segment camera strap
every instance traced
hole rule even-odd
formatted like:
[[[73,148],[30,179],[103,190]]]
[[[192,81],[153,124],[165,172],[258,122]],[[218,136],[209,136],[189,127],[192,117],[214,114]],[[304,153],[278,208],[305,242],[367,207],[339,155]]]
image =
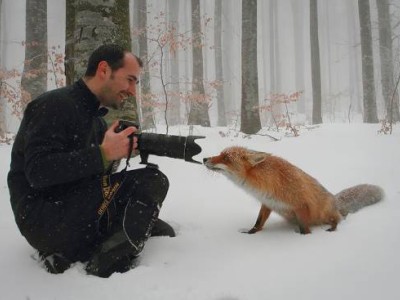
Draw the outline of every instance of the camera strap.
[[[108,208],[108,207],[114,198],[115,195],[121,186],[123,182],[123,177],[121,181],[117,181],[112,184],[111,185],[110,175],[104,175],[102,178],[101,184],[103,199],[103,201],[97,211],[97,213],[100,217],[105,213]]]
[[[111,183],[109,174],[103,176],[102,179],[101,187],[102,189],[103,201],[100,206],[97,212],[100,218],[106,211],[107,211],[108,207],[114,198],[118,190],[124,181],[125,177],[125,173],[129,165],[129,161],[133,150],[133,135],[132,135],[128,137],[129,141],[129,154],[126,161],[126,165],[124,169],[122,171],[122,175],[121,179],[116,181],[112,184]]]
[[[131,136],[128,136],[129,141],[129,145],[128,156],[126,161],[126,165],[124,171],[126,171],[128,167],[129,166],[130,166],[129,162],[132,155],[133,149],[133,139],[134,141],[133,135],[129,135]]]

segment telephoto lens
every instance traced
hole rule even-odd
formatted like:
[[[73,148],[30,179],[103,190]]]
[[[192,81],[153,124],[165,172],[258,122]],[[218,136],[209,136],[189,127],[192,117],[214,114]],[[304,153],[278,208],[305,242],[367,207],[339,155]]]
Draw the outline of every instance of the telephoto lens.
[[[160,156],[164,156],[172,158],[183,159],[188,162],[201,164],[201,162],[195,161],[192,157],[198,154],[202,151],[201,147],[194,141],[205,136],[179,136],[151,133],[136,133],[132,135],[136,135],[138,139],[138,149],[142,160],[141,164],[148,164],[148,157],[150,154]],[[115,132],[120,132],[131,126],[135,127],[139,129],[139,125],[133,122],[125,120],[120,120]]]

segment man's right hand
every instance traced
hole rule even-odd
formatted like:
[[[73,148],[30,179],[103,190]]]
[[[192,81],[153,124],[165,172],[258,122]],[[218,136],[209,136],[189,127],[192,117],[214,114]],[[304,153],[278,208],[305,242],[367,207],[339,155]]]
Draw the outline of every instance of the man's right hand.
[[[118,125],[118,121],[115,121],[106,132],[102,143],[100,146],[107,161],[120,160],[118,159],[126,158],[132,154],[129,153],[130,143],[130,139],[127,137],[137,132],[137,128],[133,127],[134,126],[129,127],[118,133],[115,132],[115,130]],[[137,149],[137,138],[138,137],[134,136],[133,145],[133,149]]]

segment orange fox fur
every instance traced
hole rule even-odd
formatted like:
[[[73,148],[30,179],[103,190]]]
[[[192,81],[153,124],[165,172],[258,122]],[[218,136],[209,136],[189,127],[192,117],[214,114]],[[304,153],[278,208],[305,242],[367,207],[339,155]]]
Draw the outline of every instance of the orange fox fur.
[[[283,159],[268,153],[254,151],[241,147],[231,147],[222,151],[219,155],[203,159],[205,166],[210,169],[224,174],[255,197],[262,204],[255,225],[247,233],[254,233],[260,231],[273,210],[290,222],[298,225],[302,234],[311,233],[310,226],[326,224],[330,225],[329,231],[334,231],[342,218],[349,212],[354,212],[364,206],[379,202],[383,197],[383,190],[378,186],[366,184],[359,185],[345,190],[335,196],[328,191],[315,179],[294,165]]]

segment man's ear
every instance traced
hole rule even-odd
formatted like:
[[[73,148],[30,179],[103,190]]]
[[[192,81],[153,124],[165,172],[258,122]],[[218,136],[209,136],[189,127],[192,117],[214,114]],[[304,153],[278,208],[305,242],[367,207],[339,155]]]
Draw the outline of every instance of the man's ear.
[[[96,74],[102,78],[106,78],[108,76],[108,72],[112,71],[111,70],[111,69],[106,61],[100,61],[98,65],[96,73],[98,73]]]

